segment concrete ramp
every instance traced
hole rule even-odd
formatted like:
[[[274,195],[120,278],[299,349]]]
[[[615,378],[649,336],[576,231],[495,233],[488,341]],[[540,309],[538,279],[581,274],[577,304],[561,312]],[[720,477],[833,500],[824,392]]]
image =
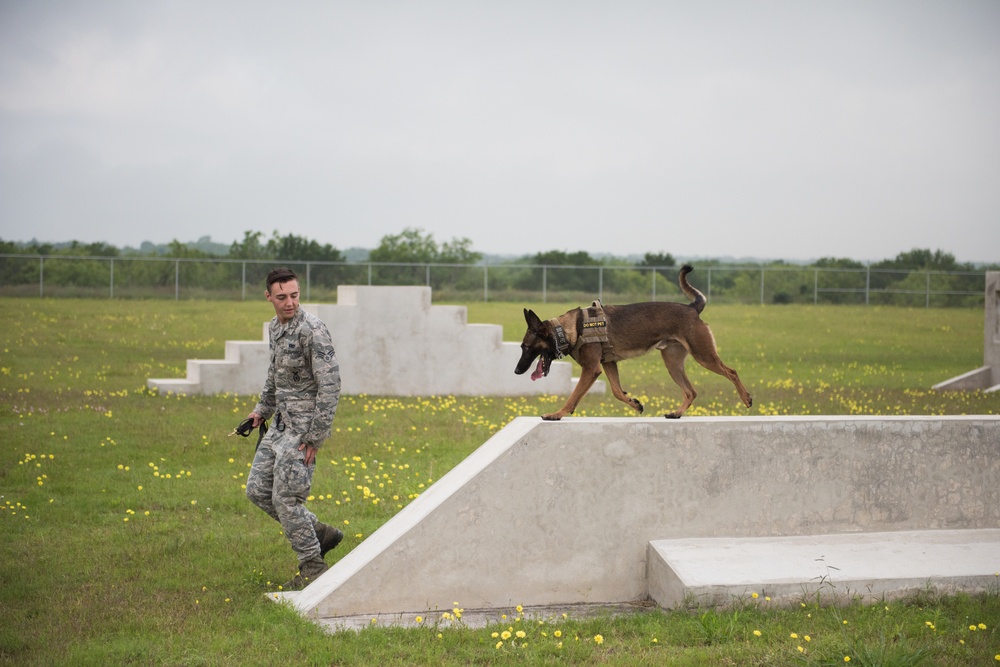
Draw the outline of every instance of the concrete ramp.
[[[983,366],[934,385],[933,389],[939,391],[957,391],[982,390],[987,393],[1000,391],[1000,271],[987,271],[985,275],[984,320],[984,359]]]
[[[313,619],[396,618],[452,608],[456,601],[467,610],[631,602],[649,600],[648,551],[651,541],[690,538],[758,538],[869,532],[1000,529],[1000,416],[972,417],[720,417],[673,420],[636,418],[568,418],[558,423],[518,417],[299,594],[279,596]]]

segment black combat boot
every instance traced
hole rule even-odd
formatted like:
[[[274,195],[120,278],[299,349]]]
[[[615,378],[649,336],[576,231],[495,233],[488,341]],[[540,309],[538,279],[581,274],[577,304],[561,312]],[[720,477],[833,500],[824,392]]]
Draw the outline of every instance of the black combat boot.
[[[289,591],[301,590],[314,581],[329,568],[323,560],[317,558],[300,563],[299,571],[293,579],[282,586],[282,590]]]
[[[327,553],[335,548],[342,540],[344,536],[342,531],[318,521],[315,524],[315,530],[320,547],[320,557],[323,558]]]

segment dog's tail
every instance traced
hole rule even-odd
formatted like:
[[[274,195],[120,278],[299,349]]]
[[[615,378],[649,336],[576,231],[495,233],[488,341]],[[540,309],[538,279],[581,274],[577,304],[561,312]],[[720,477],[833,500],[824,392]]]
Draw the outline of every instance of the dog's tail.
[[[692,266],[685,264],[681,269],[678,280],[681,288],[685,295],[693,301],[689,305],[695,309],[699,314],[704,310],[707,300],[703,293],[691,286],[686,277],[686,275],[694,270]]]

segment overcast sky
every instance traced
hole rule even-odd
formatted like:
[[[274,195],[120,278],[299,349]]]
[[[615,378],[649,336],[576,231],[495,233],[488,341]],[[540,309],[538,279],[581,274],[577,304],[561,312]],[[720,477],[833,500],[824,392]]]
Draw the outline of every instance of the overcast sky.
[[[802,260],[830,256],[876,261],[915,248],[943,249],[963,261],[1000,262],[1000,0],[664,1],[563,1],[357,2],[141,1],[35,2],[0,0],[0,239],[102,242],[120,246],[211,238],[229,244],[248,230],[301,236],[340,248],[377,246],[382,237],[415,226],[442,242],[465,237],[482,253],[524,255],[549,250]]]

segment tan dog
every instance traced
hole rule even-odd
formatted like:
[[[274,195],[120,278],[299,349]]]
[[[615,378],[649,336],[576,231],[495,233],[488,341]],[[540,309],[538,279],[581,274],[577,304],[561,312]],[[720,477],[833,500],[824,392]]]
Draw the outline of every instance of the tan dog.
[[[706,297],[687,282],[686,275],[694,269],[686,264],[679,273],[679,285],[692,303],[651,302],[602,307],[598,300],[589,308],[572,310],[555,319],[543,321],[530,309],[523,310],[528,328],[521,345],[522,354],[514,372],[522,375],[539,356],[538,364],[531,377],[535,380],[548,374],[552,361],[565,355],[572,357],[582,368],[580,379],[565,405],[558,412],[542,415],[544,420],[558,420],[574,411],[579,402],[604,369],[614,397],[642,413],[643,405],[621,388],[616,362],[640,356],[654,349],[659,350],[670,376],[684,392],[684,401],[677,411],[666,414],[666,418],[679,418],[690,406],[697,395],[684,370],[685,357],[690,353],[701,366],[731,380],[747,408],[752,405],[752,399],[735,371],[724,364],[718,355],[710,327],[698,317],[706,304]]]

